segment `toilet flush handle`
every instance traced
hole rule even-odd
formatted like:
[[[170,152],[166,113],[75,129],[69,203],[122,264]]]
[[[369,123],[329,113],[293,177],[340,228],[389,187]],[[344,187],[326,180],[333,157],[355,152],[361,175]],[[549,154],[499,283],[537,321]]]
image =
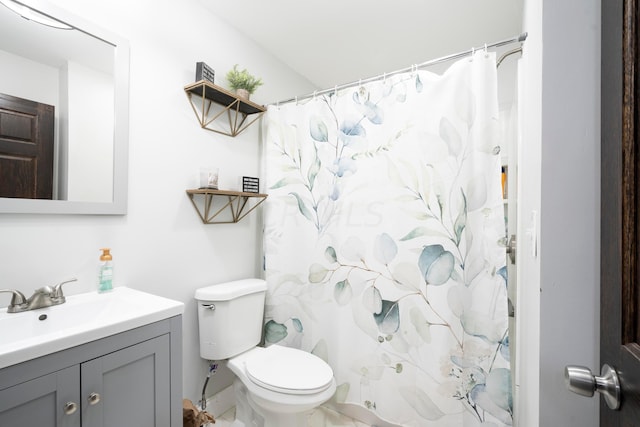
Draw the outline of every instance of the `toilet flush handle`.
[[[202,307],[205,309],[211,310],[215,310],[215,305],[213,304],[202,304]]]

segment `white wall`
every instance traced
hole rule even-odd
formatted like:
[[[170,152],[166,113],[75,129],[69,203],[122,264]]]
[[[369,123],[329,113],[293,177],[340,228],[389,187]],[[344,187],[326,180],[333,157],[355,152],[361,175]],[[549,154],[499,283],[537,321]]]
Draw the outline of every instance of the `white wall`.
[[[114,86],[113,75],[68,60],[66,67],[68,106],[68,162],[66,174],[66,200],[78,200],[96,202],[108,202],[113,200],[113,166]]]
[[[540,303],[539,299],[540,265],[537,253],[540,205],[541,123],[542,61],[542,8],[539,2],[530,1],[525,3],[524,18],[524,28],[528,33],[519,70],[520,96],[519,121],[521,142],[518,152],[519,179],[517,184],[519,197],[518,204],[517,276],[518,290],[516,312],[518,322],[517,339],[517,363],[521,368],[515,378],[516,384],[516,398],[515,405],[516,425],[520,427],[535,427],[539,425],[539,419]]]
[[[100,247],[111,247],[115,264],[116,283],[182,301],[186,304],[184,318],[184,396],[195,401],[199,398],[207,367],[198,355],[197,322],[193,295],[196,288],[218,282],[260,274],[261,254],[259,215],[254,212],[238,224],[202,225],[184,190],[196,187],[199,167],[204,163],[220,166],[222,188],[234,184],[241,175],[259,176],[259,125],[255,124],[239,137],[231,138],[201,129],[183,91],[184,86],[194,81],[196,61],[203,61],[215,69],[220,83],[225,72],[237,62],[263,78],[265,84],[252,97],[258,103],[268,103],[314,90],[312,85],[213,16],[195,0],[117,0],[106,2],[75,0],[55,0],[56,4],[129,40],[131,48],[129,207],[127,216],[18,215],[0,214],[0,287],[18,289],[30,295],[35,288],[76,276],[80,282],[65,287],[68,294],[93,290]],[[209,392],[222,388],[231,376],[222,373],[210,382]],[[8,305],[9,297],[1,294],[0,306]]]
[[[569,393],[564,385],[564,367],[568,364],[582,364],[599,373],[599,241],[600,83],[600,2],[596,0],[546,0],[525,2],[525,29],[529,34],[525,47],[525,104],[523,114],[520,207],[521,237],[520,241],[521,267],[519,272],[520,298],[520,314],[523,324],[520,332],[522,376],[519,384],[519,426],[547,426],[586,427],[598,425],[598,399],[589,399]],[[538,257],[531,255],[531,239],[524,234],[534,226],[530,214],[537,211]]]
[[[540,311],[541,315],[540,368],[540,425],[598,426],[598,398],[588,399],[566,392],[564,380],[564,367],[569,364],[586,365],[599,373],[599,290],[600,164],[600,2],[596,0],[566,0],[561,2],[546,0],[543,7],[543,52],[541,213],[541,280]]]
[[[59,70],[53,67],[24,58],[2,50],[0,50],[0,63],[3,65],[0,68],[0,93],[6,94],[52,105],[58,105],[59,101]]]

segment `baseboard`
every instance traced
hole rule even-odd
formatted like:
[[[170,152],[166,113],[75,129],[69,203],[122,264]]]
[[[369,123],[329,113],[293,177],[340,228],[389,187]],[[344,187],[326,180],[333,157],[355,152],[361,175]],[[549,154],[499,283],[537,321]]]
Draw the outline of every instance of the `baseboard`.
[[[326,408],[329,409],[373,427],[402,427],[401,425],[389,422],[379,417],[374,413],[360,405],[348,403],[337,403],[331,400],[322,405]]]
[[[235,406],[235,398],[232,384],[221,391],[215,394],[208,399],[207,398],[206,411],[212,414],[217,418],[231,409]]]

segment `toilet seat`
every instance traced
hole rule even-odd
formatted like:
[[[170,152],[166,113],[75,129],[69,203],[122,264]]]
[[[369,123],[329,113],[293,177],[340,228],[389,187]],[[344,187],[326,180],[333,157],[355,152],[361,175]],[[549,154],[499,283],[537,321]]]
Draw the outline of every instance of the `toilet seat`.
[[[261,387],[278,392],[292,394],[312,394],[321,392],[330,387],[333,381],[333,371],[322,359],[308,352],[278,345],[272,345],[253,355],[245,361],[245,371],[250,380]]]

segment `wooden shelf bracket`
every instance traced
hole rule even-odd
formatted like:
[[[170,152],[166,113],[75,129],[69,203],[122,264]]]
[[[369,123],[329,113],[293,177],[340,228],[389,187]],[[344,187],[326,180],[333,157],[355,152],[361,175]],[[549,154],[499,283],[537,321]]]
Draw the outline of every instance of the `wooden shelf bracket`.
[[[267,199],[267,194],[241,192],[234,191],[203,189],[185,190],[192,204],[196,210],[200,218],[204,224],[237,223]]]
[[[185,86],[184,90],[195,114],[202,128],[218,133],[234,137],[242,132],[262,116],[266,108],[243,98],[241,98],[227,90],[205,80],[202,80],[195,83]],[[225,114],[225,111],[227,116],[228,131],[220,129],[223,126],[214,127],[212,123]],[[214,105],[218,105],[222,107],[221,109],[215,108]],[[247,121],[248,116],[254,116],[249,120]]]

